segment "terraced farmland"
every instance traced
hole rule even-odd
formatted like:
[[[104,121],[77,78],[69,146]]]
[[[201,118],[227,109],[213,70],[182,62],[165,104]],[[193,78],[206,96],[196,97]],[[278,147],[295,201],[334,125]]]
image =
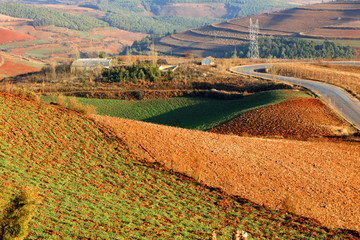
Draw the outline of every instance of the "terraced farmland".
[[[230,20],[222,23],[209,25],[201,28],[193,29],[187,31],[162,38],[157,44],[157,49],[161,52],[168,54],[182,54],[186,52],[190,52],[204,56],[209,55],[222,57],[225,51],[232,51],[239,42],[247,42],[249,33],[248,27],[250,18],[259,20],[260,26],[260,34],[267,36],[273,36],[302,37],[308,39],[316,39],[351,40],[347,43],[357,45],[360,38],[359,32],[360,24],[360,2],[349,2],[347,3],[326,3],[302,6],[297,8],[284,10],[279,12],[267,13],[241,18]]]

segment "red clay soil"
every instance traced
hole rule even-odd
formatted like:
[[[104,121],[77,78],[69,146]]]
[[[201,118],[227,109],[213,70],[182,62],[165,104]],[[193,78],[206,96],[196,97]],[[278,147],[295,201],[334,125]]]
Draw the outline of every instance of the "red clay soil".
[[[336,114],[328,108],[318,99],[306,98],[289,101],[250,111],[222,125],[210,130],[210,132],[225,134],[233,134],[243,136],[272,136],[305,140],[315,137],[324,136],[335,136],[347,133],[342,131],[346,131],[348,124],[338,118]]]
[[[33,37],[24,33],[22,33],[18,32],[3,28],[0,28],[0,44],[7,42],[18,40],[21,40],[34,39]]]
[[[25,65],[26,64],[12,62],[5,58],[4,63],[1,65],[0,63],[0,74],[3,75],[10,76],[14,76],[25,73],[31,72],[35,72],[40,70],[40,68],[33,67]]]
[[[234,194],[274,209],[286,209],[297,214],[319,220],[322,224],[332,227],[339,227],[360,231],[360,179],[358,174],[360,167],[360,144],[355,143],[315,142],[310,142],[280,139],[267,139],[224,135],[183,129],[129,120],[100,116],[92,116],[93,118],[114,128],[129,146],[150,161],[156,161],[175,171],[184,173],[195,178],[209,186],[220,188],[230,194]]]

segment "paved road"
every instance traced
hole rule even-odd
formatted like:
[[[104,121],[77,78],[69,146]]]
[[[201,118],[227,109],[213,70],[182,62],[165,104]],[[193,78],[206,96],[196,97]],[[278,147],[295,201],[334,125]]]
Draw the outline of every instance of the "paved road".
[[[360,102],[343,89],[332,85],[315,81],[301,79],[297,78],[278,76],[274,76],[278,80],[302,86],[307,88],[313,91],[319,96],[332,108],[345,119],[351,124],[355,127],[360,130]],[[258,64],[260,65],[255,65],[236,67],[231,68],[230,71],[236,73],[248,75],[268,79],[272,79],[273,77],[272,75],[263,73],[255,72],[255,70],[264,69],[269,67],[275,64]],[[331,62],[332,64],[353,65],[360,65],[360,62]]]

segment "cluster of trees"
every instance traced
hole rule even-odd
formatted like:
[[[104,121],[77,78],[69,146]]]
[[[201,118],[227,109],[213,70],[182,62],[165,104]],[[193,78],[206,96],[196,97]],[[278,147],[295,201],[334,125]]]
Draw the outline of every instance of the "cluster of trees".
[[[223,21],[222,19],[212,18],[195,18],[175,16],[158,16],[162,6],[163,6],[169,3],[224,3],[228,13],[224,18],[228,19],[255,14],[266,11],[270,11],[274,9],[290,7],[292,5],[274,0],[254,0],[250,1],[242,0],[115,0],[100,2],[97,4],[90,4],[89,7],[108,12],[106,16],[103,20],[109,23],[111,26],[126,30],[137,32],[143,32],[151,34],[165,34],[169,32],[178,31],[182,31],[188,28],[193,28],[202,26],[211,23]],[[145,10],[154,14],[153,16],[146,15],[142,14]]]
[[[313,41],[306,40],[300,39],[292,39],[279,37],[273,38],[268,37],[259,38],[259,53],[261,58],[272,58],[295,59],[312,59],[316,58],[331,59],[351,59],[353,56],[352,50],[350,46],[345,47],[339,46],[332,42],[325,40],[322,44],[317,44]],[[234,51],[226,53],[224,57],[236,57],[245,58],[249,57],[249,43],[243,43],[235,48]]]
[[[152,35],[148,36],[139,41],[137,41],[135,40],[131,46],[127,46],[123,48],[123,51],[119,54],[122,55],[128,55],[132,54],[137,55],[141,55],[146,54],[146,52],[150,49],[153,42],[153,39],[157,36],[155,35]]]
[[[95,18],[83,15],[72,14],[57,10],[43,7],[37,7],[32,5],[28,5],[15,2],[4,2],[0,4],[0,13],[13,17],[32,19],[35,20],[31,23],[35,26],[41,26],[54,25],[58,27],[62,27],[77,30],[85,31],[89,30],[93,28],[100,28],[104,27],[109,26],[106,22],[99,20]]]
[[[135,63],[130,66],[125,66],[103,70],[102,75],[102,82],[110,83],[117,82],[132,82],[137,83],[139,79],[152,82],[157,82],[158,78],[163,78],[167,80],[172,80],[174,77],[174,71],[170,70],[166,72],[162,72],[159,70],[159,66],[150,63],[144,62]]]
[[[163,35],[169,32],[177,31],[181,31],[189,28],[193,28],[206,25],[220,20],[208,18],[192,18],[188,17],[168,16],[148,16],[141,14],[136,14],[132,12],[119,11],[115,13],[111,12],[107,13],[103,20],[107,22],[110,26],[118,28],[125,30],[136,32],[142,32],[150,34],[156,34]]]

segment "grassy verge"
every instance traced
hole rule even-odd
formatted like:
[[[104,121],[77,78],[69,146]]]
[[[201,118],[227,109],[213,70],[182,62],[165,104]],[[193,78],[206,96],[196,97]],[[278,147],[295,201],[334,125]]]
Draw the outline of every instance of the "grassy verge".
[[[326,64],[321,65],[297,63],[290,64],[286,64],[273,66],[272,70],[276,74],[280,75],[313,80],[329,83],[343,88],[351,93],[358,98],[360,98],[360,67],[356,66],[346,66]]]
[[[333,237],[341,239],[354,237],[354,233],[339,229],[329,229],[321,226],[315,221],[303,218],[281,211],[273,211],[244,200],[229,197],[216,190],[204,187],[181,175],[174,174],[163,169],[159,166],[144,163],[128,152],[126,146],[109,130],[79,114],[51,105],[30,101],[15,95],[0,93],[0,159],[0,191],[2,196],[24,185],[37,186],[41,203],[37,212],[30,223],[30,234],[27,239],[194,239],[208,239],[214,230],[220,239],[231,239],[232,232],[237,228],[249,232],[250,239],[269,238],[320,238]]]
[[[107,100],[82,98],[78,98],[80,103],[96,106],[98,114],[143,121],[190,129],[207,130],[212,128],[250,110],[282,102],[295,97],[310,97],[303,93],[285,90],[274,90],[250,95],[238,100],[221,100],[205,98],[175,98],[141,101]],[[52,97],[48,97],[44,99],[50,101]]]

